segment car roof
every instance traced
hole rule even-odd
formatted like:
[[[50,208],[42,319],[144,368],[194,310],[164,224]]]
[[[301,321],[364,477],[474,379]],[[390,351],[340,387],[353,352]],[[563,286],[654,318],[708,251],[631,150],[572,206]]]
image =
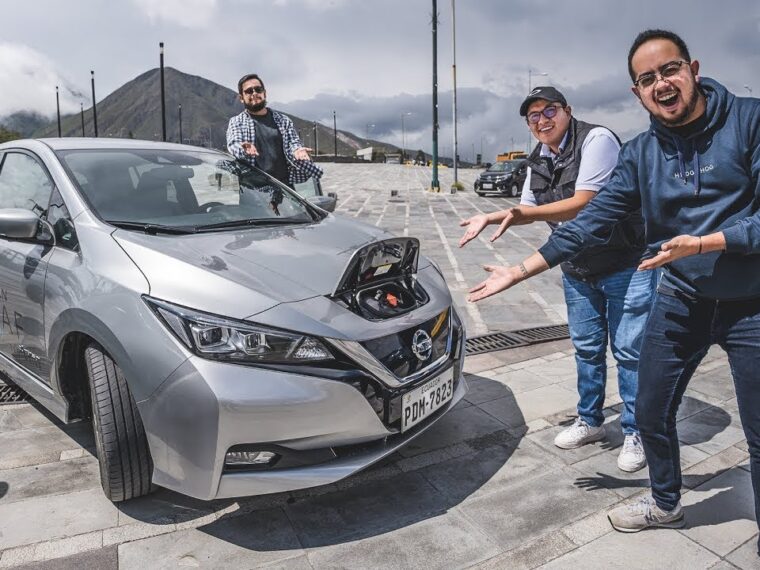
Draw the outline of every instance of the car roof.
[[[171,150],[218,151],[206,148],[180,144],[136,139],[80,137],[65,137],[59,138],[24,139],[11,141],[0,145],[0,149],[13,146],[23,146],[34,145],[35,142],[44,144],[55,151],[64,150],[120,149],[162,150]]]

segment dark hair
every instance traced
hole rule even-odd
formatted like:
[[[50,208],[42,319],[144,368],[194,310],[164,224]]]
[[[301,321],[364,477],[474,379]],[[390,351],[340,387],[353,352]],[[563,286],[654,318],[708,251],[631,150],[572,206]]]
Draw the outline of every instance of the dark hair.
[[[632,66],[632,59],[636,51],[645,43],[651,40],[660,39],[672,42],[678,49],[682,58],[689,63],[692,61],[686,44],[682,38],[676,34],[670,31],[657,29],[649,29],[638,34],[631,47],[628,54],[628,70],[632,81],[635,81],[636,79]]]
[[[262,87],[265,87],[262,79],[256,74],[245,74],[238,82],[238,93],[242,96],[242,89],[244,84],[248,81],[253,79],[257,79],[260,83]]]

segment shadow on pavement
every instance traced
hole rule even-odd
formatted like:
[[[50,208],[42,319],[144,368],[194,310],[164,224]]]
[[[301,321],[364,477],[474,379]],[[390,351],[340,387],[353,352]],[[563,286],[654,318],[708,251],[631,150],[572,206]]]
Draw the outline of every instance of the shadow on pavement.
[[[194,521],[201,517],[216,514],[219,518],[196,529],[209,535],[250,550],[285,550],[338,544],[380,535],[445,513],[476,492],[506,465],[527,430],[520,410],[510,390],[503,384],[473,375],[472,379],[486,387],[494,400],[498,399],[510,418],[510,428],[464,400],[416,439],[396,453],[364,471],[334,484],[300,491],[244,498],[237,500],[201,501],[163,490],[153,495],[117,505],[125,516],[154,524],[170,524]]]

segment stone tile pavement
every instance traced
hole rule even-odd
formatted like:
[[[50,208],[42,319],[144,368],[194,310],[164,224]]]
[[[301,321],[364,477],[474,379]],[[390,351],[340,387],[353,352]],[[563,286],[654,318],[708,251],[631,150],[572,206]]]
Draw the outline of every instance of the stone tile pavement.
[[[716,349],[707,354],[687,392],[678,422],[684,472],[686,529],[623,534],[612,531],[604,515],[610,507],[647,491],[647,470],[628,475],[617,470],[616,459],[622,441],[614,368],[610,364],[604,441],[567,452],[553,447],[553,436],[573,419],[576,400],[573,351],[566,340],[469,357],[465,368],[471,391],[457,407],[407,447],[364,472],[332,485],[297,492],[208,502],[198,501],[165,490],[125,504],[112,505],[100,491],[90,426],[82,423],[64,426],[33,404],[0,405],[0,567],[65,569],[226,568],[685,568],[760,568],[754,548],[756,538],[747,450],[724,352]],[[351,215],[421,237],[424,252],[436,255],[459,300],[475,280],[476,264],[518,258],[543,240],[545,229],[528,227],[515,230],[514,252],[500,243],[456,250],[458,217],[478,209],[489,210],[508,200],[475,197],[472,193],[431,195],[423,192],[426,170],[399,166],[326,165],[340,197],[340,215]],[[472,333],[562,322],[564,311],[557,273],[551,271],[533,290],[511,291],[475,311],[459,304]],[[388,205],[388,185],[405,193],[400,209]],[[376,181],[378,171],[387,175],[383,184]],[[407,207],[414,217],[405,223]]]

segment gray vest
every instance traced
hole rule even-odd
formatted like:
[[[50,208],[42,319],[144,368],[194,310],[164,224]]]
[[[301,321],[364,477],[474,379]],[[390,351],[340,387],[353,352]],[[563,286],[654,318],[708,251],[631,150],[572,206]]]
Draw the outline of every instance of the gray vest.
[[[637,265],[645,249],[643,220],[639,209],[616,225],[607,244],[588,247],[570,261],[561,264],[562,271],[571,277],[581,280],[591,280]],[[540,156],[541,144],[537,145],[528,158],[527,163],[531,170],[530,187],[538,206],[573,197],[581,159],[581,150],[588,133],[599,125],[589,124],[572,118],[569,128],[569,138],[565,147],[553,162],[553,169],[545,158]],[[549,221],[553,231],[559,225]]]

